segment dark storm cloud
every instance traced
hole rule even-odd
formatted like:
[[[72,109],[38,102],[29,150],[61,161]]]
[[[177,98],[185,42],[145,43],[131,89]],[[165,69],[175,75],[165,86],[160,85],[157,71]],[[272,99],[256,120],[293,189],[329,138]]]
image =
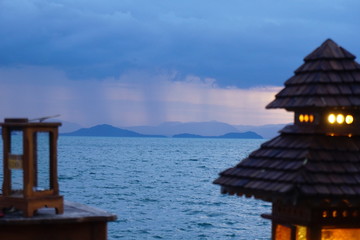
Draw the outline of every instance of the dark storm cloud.
[[[210,0],[193,1],[128,0],[116,1],[70,0],[66,1],[54,0],[0,0],[0,66],[27,65],[49,66],[61,69],[67,73],[70,78],[85,79],[103,78],[121,75],[129,71],[144,71],[156,73],[163,71],[176,71],[181,75],[193,74],[197,76],[215,78],[220,86],[231,86],[246,87],[260,85],[281,85],[302,62],[302,58],[329,37],[355,54],[360,54],[360,47],[357,43],[360,38],[358,29],[360,1],[312,1],[308,0],[282,1],[220,1]]]

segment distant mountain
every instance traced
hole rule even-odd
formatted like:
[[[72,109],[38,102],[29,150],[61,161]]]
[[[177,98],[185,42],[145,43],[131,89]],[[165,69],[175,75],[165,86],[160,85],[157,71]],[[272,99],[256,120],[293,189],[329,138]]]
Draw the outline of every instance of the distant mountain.
[[[242,132],[246,131],[250,131],[255,132],[260,135],[266,139],[270,139],[280,134],[278,132],[288,124],[267,124],[269,125],[254,126],[240,125],[234,126],[238,131]]]
[[[254,132],[249,131],[247,132],[240,133],[238,132],[228,133],[224,135],[216,137],[219,138],[235,138],[252,139],[263,139],[263,137]]]
[[[263,137],[253,132],[246,132],[242,133],[236,132],[232,132],[234,133],[228,133],[223,135],[217,136],[204,136],[193,134],[187,134],[189,133],[182,134],[178,134],[173,136],[173,138],[218,138],[225,139],[223,138],[230,139],[262,139]]]
[[[162,124],[155,126],[142,126],[126,127],[125,129],[137,132],[143,134],[159,134],[169,136],[171,136],[179,134],[188,133],[196,135],[207,136],[217,136],[225,134],[231,132],[238,132],[237,128],[231,125],[225,123],[214,121],[208,122],[190,122],[186,123],[176,122],[166,122]]]
[[[249,131],[254,132],[260,135],[264,138],[269,139],[274,137],[278,135],[279,130],[280,130],[287,124],[273,124],[257,126],[245,125],[232,125],[220,122],[214,121],[208,122],[191,122],[187,123],[175,122],[166,122],[162,124],[155,126],[145,126],[123,127],[126,129],[137,132],[143,134],[159,134],[169,136],[186,133],[203,136],[218,136],[223,135],[230,132],[245,132]]]
[[[106,124],[98,125],[88,128],[82,128],[76,131],[68,133],[64,133],[60,135],[67,136],[91,136],[114,137],[166,137],[162,135],[149,135],[137,133],[137,132],[119,128]],[[185,133],[173,135],[174,138],[234,138],[257,139],[261,139],[261,136],[253,132],[246,132],[242,133],[236,132],[227,133],[222,135],[216,136],[207,136],[192,134]]]
[[[174,138],[207,138],[204,136],[198,135],[186,133],[182,133],[184,134],[178,134],[171,136]]]
[[[238,125],[234,126],[220,122],[212,121],[210,122],[191,122],[187,123],[175,122],[168,122],[155,126],[145,126],[123,127],[119,128],[108,125],[113,128],[114,131],[110,130],[107,134],[105,129],[101,129],[102,135],[111,136],[132,136],[145,137],[149,136],[162,137],[166,136],[170,137],[176,135],[188,134],[195,135],[202,137],[221,136],[230,133],[236,133],[253,132],[261,136],[266,139],[272,138],[278,135],[280,130],[287,124],[276,124],[257,126]],[[67,132],[67,135],[91,134],[91,136],[100,136],[96,129],[79,128],[79,125],[63,122],[63,126],[59,129],[61,133]],[[76,129],[80,129],[77,131],[73,131]],[[69,129],[72,129],[70,133]]]
[[[164,137],[166,136],[156,135],[146,135],[135,132],[115,127],[107,124],[102,124],[104,125],[97,125],[93,127],[87,128],[82,128],[76,131],[68,133],[64,133],[61,135],[66,136],[93,136],[114,137]]]

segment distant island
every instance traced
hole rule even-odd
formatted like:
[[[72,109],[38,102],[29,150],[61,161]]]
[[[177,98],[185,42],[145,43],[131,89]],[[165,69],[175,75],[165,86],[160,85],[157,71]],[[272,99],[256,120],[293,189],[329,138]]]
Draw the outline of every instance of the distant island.
[[[73,132],[67,133],[63,133],[60,135],[67,136],[88,136],[109,137],[166,137],[162,135],[152,135],[142,134],[132,131],[119,128],[107,124],[103,124],[101,125],[97,125],[93,127],[87,128],[82,128]]]
[[[278,136],[279,132],[286,124],[274,124],[258,126],[244,125],[231,125],[223,122],[213,121],[208,121],[206,122],[165,122],[158,125],[150,126],[142,126],[122,127],[125,129],[137,132],[143,134],[158,134],[170,137],[181,134],[190,134],[202,136],[220,136],[229,133],[242,133],[250,131],[255,133],[266,139],[270,139],[276,136]]]
[[[174,135],[185,134],[192,134],[202,136],[219,136],[224,135],[228,133],[236,133],[253,132],[257,134],[266,139],[270,139],[274,137],[278,136],[280,130],[286,126],[286,124],[273,124],[257,126],[245,125],[231,125],[223,122],[213,121],[208,121],[206,122],[164,122],[158,125],[129,126],[114,126],[121,129],[131,131],[139,134],[146,135],[153,135],[169,137],[173,137]],[[59,130],[61,134],[66,133],[72,133],[84,127],[76,123],[64,121],[57,119],[52,120],[62,122],[62,126]]]
[[[61,136],[87,136],[108,137],[158,137],[162,138],[167,137],[163,135],[145,134],[136,133],[137,132],[119,128],[106,124],[98,125],[88,128],[82,128],[78,130],[68,133],[62,133]],[[259,135],[254,132],[249,131],[243,133],[237,132],[233,132],[218,136],[204,136],[200,135],[183,133],[184,134],[178,134],[171,136],[174,138],[229,138],[238,139],[236,138],[243,139],[262,139],[263,137]]]
[[[187,133],[174,135],[173,138],[209,138],[228,139],[263,139],[263,137],[259,135],[254,132],[249,131],[247,132],[242,133],[236,132],[229,133],[219,136],[204,136],[193,134],[189,134]]]

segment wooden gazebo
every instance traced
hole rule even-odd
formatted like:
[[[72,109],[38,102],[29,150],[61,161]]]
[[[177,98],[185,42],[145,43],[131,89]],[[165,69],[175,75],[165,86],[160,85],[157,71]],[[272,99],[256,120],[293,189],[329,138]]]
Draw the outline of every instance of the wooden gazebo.
[[[272,203],[272,213],[262,215],[272,220],[272,239],[277,240],[351,240],[360,239],[360,66],[355,60],[355,56],[329,39],[303,59],[305,63],[297,69],[292,77],[285,82],[285,86],[276,96],[275,100],[269,104],[266,108],[283,108],[294,113],[294,124],[287,126],[280,131],[280,135],[262,144],[260,148],[252,153],[237,165],[220,173],[220,177],[213,182],[221,186],[222,193],[252,196]]]

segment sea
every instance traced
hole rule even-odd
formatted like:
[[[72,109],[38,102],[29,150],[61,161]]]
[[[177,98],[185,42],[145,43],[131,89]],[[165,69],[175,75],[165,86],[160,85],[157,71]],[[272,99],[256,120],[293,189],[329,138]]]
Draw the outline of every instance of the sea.
[[[168,138],[131,138],[109,137],[84,137],[60,136],[58,143],[58,174],[61,193],[66,200],[77,202],[105,210],[117,215],[117,220],[108,224],[108,240],[123,239],[129,240],[146,239],[186,240],[197,239],[201,240],[214,239],[266,240],[271,239],[271,221],[259,217],[263,213],[271,213],[271,203],[255,199],[221,194],[219,186],[212,183],[218,176],[220,172],[235,165],[250,153],[258,148],[266,140],[256,139],[218,139]]]

